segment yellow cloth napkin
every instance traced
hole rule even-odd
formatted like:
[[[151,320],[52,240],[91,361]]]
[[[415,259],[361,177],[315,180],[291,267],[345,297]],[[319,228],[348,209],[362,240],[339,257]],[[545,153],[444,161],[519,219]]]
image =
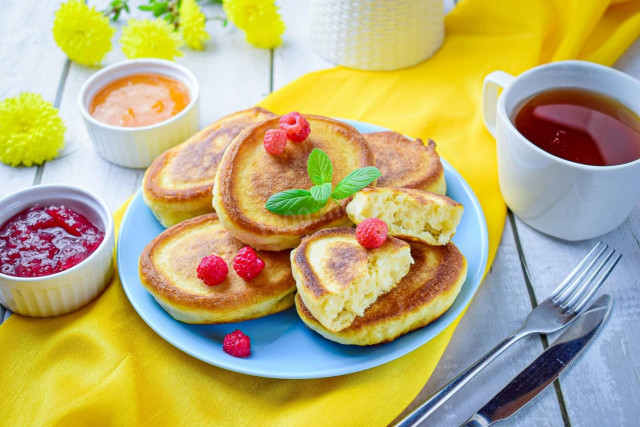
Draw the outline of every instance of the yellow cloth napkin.
[[[215,368],[184,354],[156,335],[136,314],[124,294],[116,277],[102,296],[88,306],[68,315],[42,320],[13,315],[0,328],[0,422],[4,425],[306,425],[385,425],[401,412],[422,388],[442,354],[458,321],[432,341],[398,360],[364,372],[333,378],[313,380],[282,380],[255,378]],[[411,69],[384,73],[362,72],[340,68],[309,74],[268,97],[261,105],[280,113],[292,110],[356,119],[382,125],[413,137],[436,139],[439,152],[468,180],[483,205],[490,231],[490,260],[494,256],[505,220],[505,209],[497,184],[494,142],[481,124],[481,98],[482,77],[498,68],[516,74],[535,65],[553,60],[583,58],[610,65],[640,33],[640,1],[628,1],[609,6],[609,1],[579,0],[515,2],[511,0],[463,0],[446,19],[446,39],[440,51],[431,59]],[[124,206],[115,215],[117,224],[121,221]]]

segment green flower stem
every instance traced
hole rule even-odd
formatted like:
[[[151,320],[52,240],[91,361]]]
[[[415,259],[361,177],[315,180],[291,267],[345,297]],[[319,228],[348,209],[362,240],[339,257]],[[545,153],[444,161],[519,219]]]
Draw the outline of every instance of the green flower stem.
[[[225,17],[216,16],[212,17],[206,17],[206,21],[221,21],[224,28],[225,27],[226,27],[228,23],[228,19]]]
[[[155,18],[159,18],[162,17],[165,21],[173,26],[175,31],[179,29],[179,13],[181,0],[148,0],[148,3],[138,6],[139,10],[152,13]]]
[[[124,11],[128,13],[130,12],[128,1],[130,0],[114,0],[109,3],[110,7],[102,11],[103,15],[107,17],[111,17],[111,21],[117,21],[120,15]]]

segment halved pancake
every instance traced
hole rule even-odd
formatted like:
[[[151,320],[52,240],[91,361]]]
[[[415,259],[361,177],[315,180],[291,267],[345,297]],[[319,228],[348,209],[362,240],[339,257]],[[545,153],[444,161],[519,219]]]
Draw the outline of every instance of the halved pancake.
[[[350,199],[341,200],[339,204],[329,201],[320,211],[305,215],[289,216],[272,213],[264,207],[271,195],[288,189],[309,189],[312,185],[307,172],[307,162],[309,155],[314,148],[322,149],[328,154],[333,166],[332,185],[336,185],[343,178],[355,169],[374,165],[374,155],[364,137],[354,128],[342,122],[321,116],[305,115],[311,126],[310,136],[301,143],[289,142],[283,154],[278,156],[268,154],[263,147],[263,136],[268,129],[278,129],[278,118],[270,119],[246,130],[234,140],[225,153],[218,168],[213,191],[213,205],[221,221],[232,235],[252,247],[267,250],[280,250],[296,247],[302,236],[309,235],[320,229],[348,224],[349,220],[344,208]]]
[[[363,134],[373,149],[376,159],[376,165],[383,175],[378,179],[377,186],[384,187],[397,187],[421,189],[439,194],[446,194],[446,184],[443,167],[436,151],[436,143],[430,139],[426,146],[421,139],[412,140],[396,132],[386,131]]]
[[[376,301],[378,297],[393,288],[409,271],[412,261],[409,243],[390,237],[381,247],[374,249],[366,249],[357,242],[355,235],[355,229],[342,227],[322,230],[302,240],[301,244],[291,254],[292,273],[296,281],[298,294],[315,318],[328,330],[336,332],[348,327],[358,316],[362,316],[366,308]]]
[[[444,245],[448,243],[455,232],[463,213],[463,205],[446,196],[415,189],[397,188],[367,187],[357,192],[347,207],[347,214],[356,225],[368,218],[378,218],[384,221],[388,227],[388,234],[402,239],[422,242],[433,245]]]
[[[314,317],[298,293],[295,300],[298,313],[305,325],[330,340],[344,344],[369,345],[392,341],[400,336],[430,323],[442,315],[454,302],[466,278],[467,270],[467,263],[464,257],[453,243],[442,246],[432,246],[419,243],[411,243],[411,254],[414,260],[409,272],[392,290],[381,296],[365,311],[363,316],[356,317],[351,325],[338,332],[331,332]]]
[[[217,168],[224,152],[233,139],[245,129],[276,115],[264,109],[256,107],[226,116],[198,132],[183,143],[168,150],[155,159],[146,172],[143,181],[143,198],[163,226],[168,227],[190,218],[213,211],[211,203],[211,193]]]
[[[140,257],[139,270],[141,281],[145,287],[161,306],[173,317],[181,322],[207,324],[237,322],[252,319],[281,311],[292,306],[295,289],[295,282],[291,274],[289,252],[256,252],[265,263],[265,267],[255,279],[247,281],[238,276],[232,266],[232,262],[239,249],[245,246],[226,231],[218,220],[216,213],[204,215],[185,221],[166,230],[147,245]],[[196,269],[203,257],[214,254],[222,257],[230,268],[226,280],[217,286],[210,287],[197,277]]]

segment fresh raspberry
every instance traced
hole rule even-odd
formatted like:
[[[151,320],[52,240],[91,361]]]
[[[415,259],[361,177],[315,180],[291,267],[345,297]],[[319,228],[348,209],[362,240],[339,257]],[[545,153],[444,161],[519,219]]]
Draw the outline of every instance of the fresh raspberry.
[[[284,130],[280,129],[271,129],[267,130],[264,136],[263,143],[265,150],[270,154],[275,155],[279,155],[283,153],[286,147],[287,141],[287,134]]]
[[[200,262],[197,268],[197,277],[201,279],[207,286],[214,286],[223,282],[226,278],[228,274],[228,268],[226,262],[220,257],[215,255],[211,255],[203,258]]]
[[[294,142],[302,142],[310,135],[310,126],[308,121],[298,112],[292,112],[283,116],[279,120],[279,128],[285,131],[288,139]]]
[[[246,246],[239,250],[233,261],[233,268],[239,276],[246,280],[251,280],[257,276],[261,272],[265,265],[264,261],[260,259],[252,248],[248,246]]]
[[[223,350],[228,354],[235,357],[244,358],[249,356],[251,352],[251,345],[250,338],[238,329],[233,332],[226,335],[223,341]]]
[[[386,223],[378,218],[368,218],[356,226],[356,239],[362,246],[368,249],[374,249],[382,246],[387,239],[388,228]]]

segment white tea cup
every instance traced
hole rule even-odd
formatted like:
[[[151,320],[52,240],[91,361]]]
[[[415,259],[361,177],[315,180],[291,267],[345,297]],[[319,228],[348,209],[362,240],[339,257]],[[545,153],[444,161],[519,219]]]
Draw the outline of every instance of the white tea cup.
[[[517,130],[513,122],[514,117],[525,102],[537,94],[551,89],[572,88],[588,90],[613,98],[640,116],[640,82],[624,73],[608,67],[584,61],[561,61],[532,68],[516,77],[501,71],[492,72],[484,79],[483,96],[483,110],[485,126],[496,139],[499,183],[504,200],[511,210],[528,225],[546,234],[568,240],[581,240],[595,237],[615,229],[625,221],[640,199],[640,159],[622,164],[610,166],[595,166],[572,162],[550,154],[532,143]]]

